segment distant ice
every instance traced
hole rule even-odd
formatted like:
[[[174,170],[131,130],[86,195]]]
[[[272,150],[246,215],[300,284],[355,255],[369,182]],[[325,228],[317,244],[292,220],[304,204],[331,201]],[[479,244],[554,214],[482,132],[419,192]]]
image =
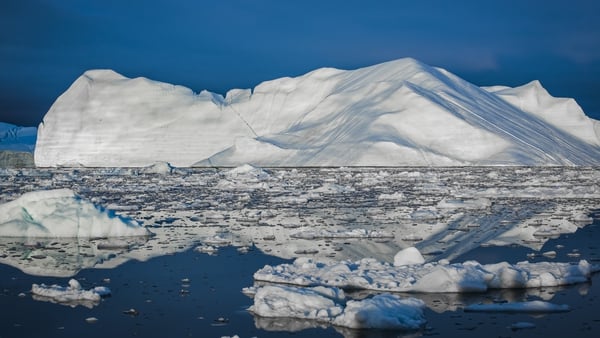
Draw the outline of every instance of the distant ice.
[[[151,234],[147,229],[139,225],[136,221],[116,215],[114,212],[95,205],[82,199],[69,189],[58,189],[56,190],[43,190],[26,193],[15,200],[0,205],[0,237],[60,237],[97,238],[127,236],[147,236]]]
[[[0,151],[26,152],[33,153],[37,136],[37,127],[21,127],[6,123],[0,122]]]

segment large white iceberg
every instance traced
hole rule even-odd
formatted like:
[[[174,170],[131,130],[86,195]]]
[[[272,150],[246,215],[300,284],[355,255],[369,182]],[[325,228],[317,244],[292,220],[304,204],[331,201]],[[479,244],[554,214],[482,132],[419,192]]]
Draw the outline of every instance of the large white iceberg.
[[[205,91],[197,94],[186,88],[141,78],[130,79],[109,70],[89,70],[57,99],[39,126],[35,154],[36,166],[147,166],[157,162],[168,162],[178,167],[197,165],[236,166],[245,163],[262,166],[388,166],[411,165],[571,165],[598,164],[600,160],[599,122],[588,118],[574,100],[553,98],[536,82],[518,88],[498,87],[480,88],[443,69],[429,66],[413,59],[405,58],[351,71],[323,68],[295,78],[282,78],[261,83],[252,90],[230,90],[225,97]]]
[[[15,200],[0,205],[0,236],[5,237],[63,237],[96,238],[126,236],[149,236],[150,232],[133,220],[118,216],[114,212],[95,205],[82,199],[69,189],[59,189],[55,190],[45,190],[26,193]]]

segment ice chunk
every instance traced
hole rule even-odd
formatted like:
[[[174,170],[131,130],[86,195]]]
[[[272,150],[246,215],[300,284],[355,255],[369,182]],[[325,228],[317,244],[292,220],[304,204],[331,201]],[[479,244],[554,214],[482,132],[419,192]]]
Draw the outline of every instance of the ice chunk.
[[[271,286],[259,287],[254,296],[254,305],[248,309],[256,315],[262,317],[295,318],[309,320],[345,327],[357,329],[369,328],[382,329],[393,329],[414,330],[423,326],[426,322],[423,312],[424,302],[414,298],[403,299],[396,295],[384,294],[361,300],[347,300],[343,291],[336,288],[319,287],[309,288],[301,288],[289,286]]]
[[[531,263],[523,262],[516,264],[501,263],[484,265],[474,261],[450,264],[438,263],[430,263],[395,266],[372,259],[364,259],[354,262],[347,261],[327,263],[314,261],[307,258],[298,258],[291,264],[282,264],[275,266],[266,266],[254,273],[254,279],[260,281],[307,286],[321,285],[346,289],[364,289],[380,291],[437,293],[446,292],[484,292],[489,289],[510,288],[525,288],[566,285],[589,281],[593,272],[600,271],[600,266],[594,266],[583,260],[577,264],[546,262]]]
[[[394,266],[410,265],[415,264],[422,264],[426,261],[417,248],[413,247],[408,247],[398,252],[394,257]]]
[[[390,329],[413,330],[419,329],[425,325],[426,321],[423,311],[425,303],[419,299],[411,298],[403,299],[398,296],[390,294],[383,294],[362,300],[352,300],[348,301],[344,310],[343,314],[334,319],[333,324],[356,329]]]
[[[68,189],[36,191],[24,194],[16,200],[0,205],[0,236],[11,237],[63,237],[96,238],[126,236],[147,236],[151,234],[147,229],[139,225],[136,221],[117,215],[113,212],[83,200],[72,191]]]
[[[100,301],[101,297],[107,296],[111,293],[110,289],[106,287],[96,287],[89,290],[83,290],[79,282],[75,279],[71,279],[68,286],[52,285],[48,286],[44,284],[33,284],[31,290],[32,294],[43,298],[34,298],[40,300],[46,300],[54,302],[73,306],[82,305],[94,304]]]
[[[328,321],[342,313],[343,307],[334,301],[335,298],[343,298],[343,291],[339,290],[320,287],[316,288],[302,288],[283,286],[265,286],[258,289],[254,297],[254,305],[248,309],[257,315],[264,317],[286,317],[317,320]]]

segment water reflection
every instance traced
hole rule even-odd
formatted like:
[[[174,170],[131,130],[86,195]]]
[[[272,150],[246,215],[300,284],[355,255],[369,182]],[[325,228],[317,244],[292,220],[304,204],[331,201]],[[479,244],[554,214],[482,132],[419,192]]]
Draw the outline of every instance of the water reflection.
[[[113,267],[127,260],[122,258],[127,254],[145,244],[148,238],[142,237],[135,237],[104,239],[79,239],[75,238],[61,239],[35,238],[0,238],[0,262],[17,268],[26,273],[32,275],[55,277],[70,277],[75,275],[83,269],[109,266]]]
[[[378,169],[358,168],[221,170],[207,169],[177,169],[168,175],[144,174],[128,169],[32,169],[16,171],[0,170],[0,201],[9,200],[27,191],[68,187],[86,199],[140,221],[157,235],[149,239],[88,240],[0,239],[0,262],[14,266],[29,274],[68,277],[85,268],[112,268],[132,259],[144,261],[153,257],[175,253],[197,246],[218,250],[218,246],[231,245],[242,248],[255,247],[270,255],[288,259],[307,255],[323,260],[356,260],[366,257],[391,262],[398,250],[415,245],[429,260],[454,259],[482,246],[497,245],[517,245],[537,251],[550,239],[573,232],[591,223],[588,213],[599,205],[600,169],[576,167],[572,168],[398,168]]]

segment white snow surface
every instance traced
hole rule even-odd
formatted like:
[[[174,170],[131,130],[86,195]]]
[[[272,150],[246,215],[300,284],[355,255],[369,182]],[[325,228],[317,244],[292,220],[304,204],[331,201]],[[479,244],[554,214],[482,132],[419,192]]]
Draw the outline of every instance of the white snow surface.
[[[68,189],[56,189],[54,190],[43,190],[26,193],[15,200],[0,205],[0,237],[63,237],[96,238],[126,236],[149,236],[150,232],[133,220],[119,216],[110,211],[83,200],[72,191]]]
[[[410,292],[433,293],[455,292],[459,293],[484,292],[490,289],[548,287],[580,283],[589,281],[593,272],[600,271],[600,266],[593,266],[583,259],[578,264],[547,262],[530,263],[526,261],[512,265],[505,262],[484,265],[474,261],[450,264],[439,262],[393,266],[387,263],[367,258],[354,262],[349,261],[325,263],[316,262],[309,258],[302,257],[297,259],[291,264],[283,264],[275,266],[267,265],[254,274],[254,279],[258,281],[305,286],[326,286],[344,289],[355,289],[394,292]]]
[[[599,122],[588,118],[574,100],[554,98],[537,82],[517,88],[500,87],[480,88],[440,68],[431,67],[409,57],[355,70],[319,69],[295,78],[287,77],[261,83],[252,90],[231,89],[225,97],[205,91],[197,94],[186,88],[141,78],[130,79],[110,70],[91,70],[82,75],[54,103],[39,126],[35,154],[36,166],[147,166],[157,162],[168,162],[177,167],[197,165],[236,166],[246,163],[259,166],[335,166],[468,165],[572,165],[597,164],[600,160]]]
[[[290,286],[265,286],[258,288],[254,297],[254,304],[248,310],[259,316],[266,317],[280,317],[312,320],[333,325],[358,329],[374,328],[379,329],[396,329],[413,330],[422,327],[426,322],[423,312],[425,305],[423,301],[413,298],[401,298],[395,295],[387,294],[378,295],[362,300],[347,300],[343,291],[336,288],[329,288],[320,286],[312,288],[301,288]]]
[[[5,150],[19,152],[33,152],[37,136],[37,127],[22,127],[6,123],[0,122],[0,151]]]
[[[71,305],[88,304],[85,302],[98,302],[104,296],[110,295],[111,292],[109,288],[101,286],[95,287],[89,290],[84,290],[76,279],[69,279],[69,286],[62,286],[54,284],[49,286],[44,284],[32,284],[31,291],[33,295],[39,296],[57,303],[62,303]]]

